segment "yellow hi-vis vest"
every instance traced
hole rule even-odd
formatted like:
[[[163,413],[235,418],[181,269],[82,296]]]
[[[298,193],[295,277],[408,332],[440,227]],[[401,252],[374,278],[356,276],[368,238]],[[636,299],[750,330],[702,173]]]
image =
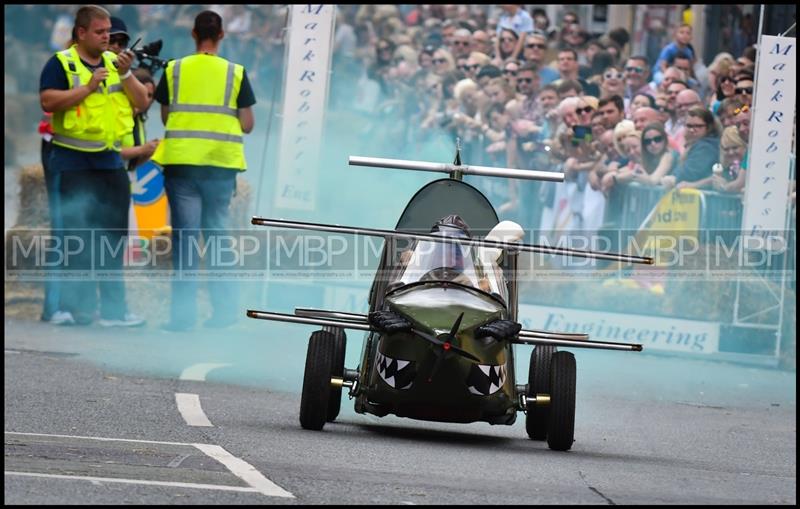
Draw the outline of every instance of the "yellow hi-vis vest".
[[[125,94],[119,74],[112,62],[116,56],[111,52],[104,52],[102,56],[108,74],[105,84],[101,84],[80,103],[66,110],[52,113],[52,122],[54,134],[52,142],[56,145],[84,152],[97,152],[111,150],[119,151],[121,147],[121,138],[133,128],[132,108],[128,98]],[[93,73],[81,61],[74,44],[71,48],[55,53],[65,70],[71,90],[90,82]]]
[[[237,101],[243,77],[244,68],[216,55],[195,54],[169,63],[165,71],[169,97],[169,111],[164,138],[160,143],[152,159],[163,165],[182,165],[213,166],[242,171],[246,169],[243,141],[243,132],[238,118]]]

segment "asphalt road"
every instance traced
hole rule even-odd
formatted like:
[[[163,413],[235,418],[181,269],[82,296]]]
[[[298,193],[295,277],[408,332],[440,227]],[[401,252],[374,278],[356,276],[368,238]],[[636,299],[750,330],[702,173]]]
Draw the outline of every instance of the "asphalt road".
[[[12,504],[688,504],[796,504],[796,373],[738,365],[640,353],[576,350],[578,380],[575,442],[569,453],[550,451],[544,443],[527,440],[522,413],[514,426],[446,424],[354,414],[352,402],[344,399],[339,419],[320,432],[302,430],[297,422],[308,327],[245,319],[233,329],[215,333],[171,334],[151,329],[107,331],[98,327],[66,328],[33,322],[5,319],[5,503]],[[347,366],[355,369],[360,353],[361,335],[348,338]],[[518,373],[526,373],[529,346],[517,350]]]

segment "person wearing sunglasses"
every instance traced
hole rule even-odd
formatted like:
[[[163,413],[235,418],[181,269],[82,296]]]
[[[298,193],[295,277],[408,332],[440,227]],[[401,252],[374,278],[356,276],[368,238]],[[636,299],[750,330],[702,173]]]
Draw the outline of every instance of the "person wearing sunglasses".
[[[752,78],[748,76],[740,77],[736,82],[734,91],[736,96],[743,102],[748,105],[752,107],[752,100],[754,88],[754,83]]]
[[[710,103],[710,109],[714,114],[718,114],[721,103],[728,98],[734,97],[736,93],[735,91],[736,87],[734,78],[730,73],[730,66],[729,61],[722,61],[713,72],[709,71],[709,86],[712,86],[712,81],[714,82],[715,90]]]
[[[450,52],[444,48],[439,48],[433,53],[432,62],[433,65],[432,70],[434,74],[441,76],[445,75],[456,69],[455,60]]]
[[[655,94],[655,90],[649,82],[650,71],[647,65],[647,59],[643,56],[633,56],[628,58],[623,69],[625,73],[625,84],[626,88],[623,98],[630,100],[634,96],[641,93],[653,96]]]
[[[458,28],[453,34],[450,44],[450,48],[453,55],[456,59],[461,58],[466,58],[472,49],[472,34],[467,28]]]
[[[543,86],[549,84],[559,79],[559,73],[544,62],[546,52],[548,48],[548,43],[547,36],[543,33],[535,30],[531,33],[527,34],[525,44],[523,48],[522,58],[526,63],[530,63],[536,66]]]
[[[616,95],[623,97],[626,91],[625,80],[625,74],[621,69],[611,66],[605,69],[602,75],[602,79],[600,85],[600,98],[603,99]]]
[[[736,127],[728,127],[723,130],[720,142],[720,165],[713,168],[712,186],[715,190],[723,192],[738,193],[742,191],[745,185],[748,154],[747,142],[740,135]]]
[[[662,183],[665,187],[688,188],[697,188],[710,187],[713,175],[712,168],[719,160],[719,128],[716,120],[711,112],[703,107],[694,107],[688,111],[685,127],[685,150],[679,162],[672,175],[668,175],[662,178]]]
[[[663,177],[671,173],[676,166],[680,158],[680,153],[669,146],[667,134],[662,123],[654,122],[646,125],[641,132],[641,159],[643,172],[634,174],[631,180],[647,185],[658,185]]]
[[[502,11],[499,17],[496,30],[497,32],[497,37],[495,49],[495,56],[500,58],[500,63],[509,58],[518,59],[521,54],[524,43],[526,39],[526,35],[534,30],[534,25],[533,20],[529,13],[520,5],[514,4],[503,4],[500,6]]]

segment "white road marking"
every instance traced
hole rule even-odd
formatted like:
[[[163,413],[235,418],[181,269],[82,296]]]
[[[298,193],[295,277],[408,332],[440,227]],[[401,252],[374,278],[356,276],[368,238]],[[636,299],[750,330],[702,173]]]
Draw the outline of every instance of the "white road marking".
[[[201,408],[199,396],[195,394],[180,393],[176,393],[175,396],[178,409],[188,425],[193,426],[198,426],[213,427],[213,425],[208,419]]]
[[[290,498],[295,498],[293,494],[281,488],[265,477],[255,468],[243,460],[232,455],[220,446],[207,444],[195,444],[193,445],[209,456],[223,464],[235,475],[240,478],[259,492],[265,495],[270,496]]]
[[[35,477],[90,481],[91,482],[98,485],[104,482],[116,483],[166,486],[188,488],[209,489],[225,491],[250,492],[258,492],[256,488],[248,487],[230,486],[174,482],[113,478],[49,474],[22,472],[4,471],[4,475],[9,475]]]
[[[231,366],[231,364],[209,363],[202,363],[198,364],[195,364],[183,370],[179,378],[181,380],[205,381],[205,378],[210,371],[221,367]]]
[[[210,489],[218,489],[244,491],[255,491],[270,496],[276,496],[288,498],[296,498],[289,492],[284,490],[273,483],[245,461],[235,457],[219,446],[211,444],[187,443],[113,438],[78,436],[54,434],[27,433],[4,431],[8,435],[18,435],[78,439],[114,442],[142,443],[168,445],[192,446],[226,466],[232,473],[245,481],[253,488],[243,488],[208,485],[193,485],[178,483],[159,483],[201,488],[206,486]],[[23,475],[46,476],[51,474],[35,474],[4,472],[13,475]],[[134,481],[143,483],[156,484],[156,481]],[[109,479],[109,481],[122,481]]]
[[[21,352],[13,350],[5,350],[5,354],[20,354]]]

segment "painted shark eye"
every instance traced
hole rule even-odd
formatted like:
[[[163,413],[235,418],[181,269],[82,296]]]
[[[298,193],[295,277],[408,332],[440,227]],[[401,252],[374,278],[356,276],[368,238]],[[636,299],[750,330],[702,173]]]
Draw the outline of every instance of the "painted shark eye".
[[[415,366],[415,362],[388,357],[380,352],[376,352],[376,365],[378,373],[382,380],[395,389],[404,390],[410,389],[412,386],[417,374]]]
[[[473,364],[470,371],[467,381],[468,389],[472,394],[483,396],[487,396],[495,393],[499,391],[505,383],[507,375],[507,367],[505,363],[502,365],[485,365]]]

